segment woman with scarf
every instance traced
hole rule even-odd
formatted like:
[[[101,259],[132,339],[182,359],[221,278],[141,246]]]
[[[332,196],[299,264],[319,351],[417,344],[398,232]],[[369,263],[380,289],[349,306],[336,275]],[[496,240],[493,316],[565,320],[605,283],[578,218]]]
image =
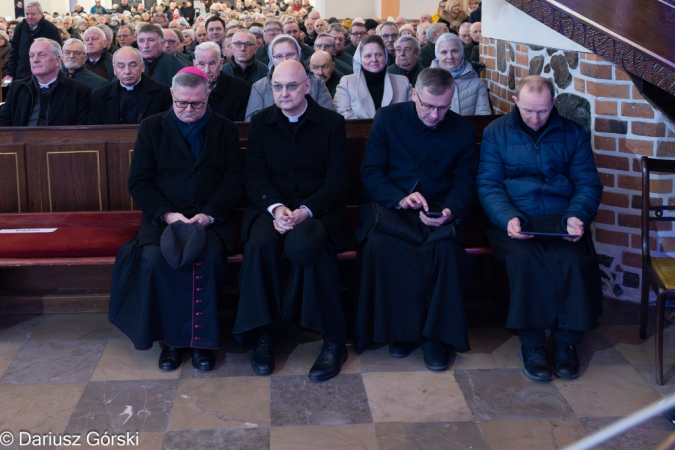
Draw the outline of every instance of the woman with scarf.
[[[384,42],[380,36],[372,35],[362,40],[354,55],[354,74],[343,76],[336,90],[335,96],[333,101],[337,112],[341,114],[347,119],[357,119],[374,118],[376,111],[384,106],[412,100],[412,89],[408,79],[404,76],[387,73],[387,52]]]
[[[454,112],[464,116],[477,115],[492,115],[487,89],[470,64],[465,61],[463,55],[463,44],[458,36],[451,33],[447,33],[440,36],[435,45],[436,58],[432,62],[431,67],[439,67],[450,72],[455,80],[455,91],[450,109]]]
[[[274,38],[268,47],[269,63],[269,72],[267,76],[259,80],[253,84],[246,112],[246,116],[245,120],[249,122],[252,116],[256,113],[274,104],[274,99],[271,84],[272,74],[275,66],[288,59],[298,61],[300,61],[301,53],[301,49],[297,41],[289,35],[285,34],[280,34]],[[308,76],[311,83],[310,95],[320,106],[333,110],[333,103],[329,92],[321,79],[308,72]]]

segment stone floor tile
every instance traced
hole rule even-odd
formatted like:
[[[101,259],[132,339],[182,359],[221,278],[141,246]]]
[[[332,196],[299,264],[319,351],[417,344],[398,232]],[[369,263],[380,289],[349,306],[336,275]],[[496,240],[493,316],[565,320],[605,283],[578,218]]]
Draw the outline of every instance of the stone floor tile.
[[[471,350],[465,353],[457,353],[452,370],[484,369],[519,367],[521,364],[519,358],[520,344],[517,337],[505,329],[497,328],[478,328],[469,330],[469,338]]]
[[[168,430],[187,429],[210,429],[232,427],[248,428],[263,427],[269,427],[270,421],[270,377],[230,377],[228,378],[190,379],[180,379],[169,422]]]
[[[533,381],[525,376],[522,369],[493,369],[491,370],[477,370],[455,371],[454,376],[474,416],[477,421],[501,419],[554,419],[573,418],[572,408],[552,383]]]
[[[388,350],[388,345],[384,346],[369,348],[361,352],[358,358],[360,367],[362,373],[373,372],[392,372],[415,371],[425,370],[422,350],[418,348],[405,358],[395,358],[389,355]],[[451,362],[451,368],[453,367]]]
[[[601,326],[598,331],[607,342],[612,345],[632,365],[643,365],[654,363],[655,343],[655,339],[653,333],[653,329],[649,329],[647,339],[643,339],[639,338],[639,329],[638,325]],[[664,329],[664,368],[669,369],[675,364],[675,325],[670,325]]]
[[[605,339],[598,328],[589,332],[585,333],[582,341],[577,347],[579,361],[582,366],[611,365],[627,365],[629,363],[623,355],[616,350],[616,348]]]
[[[15,357],[17,356],[24,344],[24,342],[4,342],[0,341],[0,378],[11,364]]]
[[[70,450],[74,448],[81,450],[98,450],[107,448],[111,448],[117,450],[161,450],[164,437],[164,433],[157,432],[139,433],[121,433],[119,438],[114,438],[113,442],[120,445],[105,445],[106,439],[103,433],[96,432],[91,434],[85,432],[79,442],[83,445],[76,447],[72,446],[57,446],[55,450]],[[121,439],[127,437],[128,435],[131,440]]]
[[[451,372],[435,373],[426,371],[422,372],[387,372],[362,374],[372,416],[375,422],[425,422],[463,420],[472,420],[472,414]]]
[[[107,339],[111,334],[114,327],[108,320],[107,313],[81,313],[77,314],[54,314],[46,315],[42,321],[32,334],[30,340],[71,340],[75,339],[84,340],[92,340]]]
[[[20,437],[17,433],[24,431],[35,434],[60,433],[64,432],[69,419],[75,408],[85,388],[86,383],[65,384],[35,384],[13,385],[0,385],[0,432],[7,431],[14,433],[17,443]]]
[[[583,369],[580,378],[572,380],[555,379],[553,383],[568,402],[578,417],[604,417],[622,415],[627,415],[661,398],[658,394],[642,376],[632,366],[596,366]]]
[[[491,420],[478,423],[484,438],[491,450],[511,450],[534,449],[540,450],[553,449],[561,449],[583,438],[588,434],[582,423],[575,419],[547,420]]]
[[[73,340],[69,341],[56,340],[52,341],[27,341],[0,380],[0,384],[62,383],[71,383],[88,382],[106,345],[106,340]]]
[[[378,450],[375,434],[374,424],[354,424],[352,425],[343,425],[327,426],[321,425],[294,427],[275,427],[271,429],[270,438],[270,450],[277,450]]]
[[[141,380],[132,381],[90,382],[84,391],[69,421],[67,430],[72,433],[80,433],[93,430],[100,432],[107,430],[111,433],[126,432],[166,432],[170,414],[174,401],[178,380]]]
[[[368,423],[372,422],[368,401],[360,374],[342,374],[326,382],[316,383],[309,380],[306,376],[296,375],[279,376],[275,375],[271,377],[271,420],[272,426],[314,425],[332,425]]]
[[[206,430],[182,430],[170,431],[165,434],[162,450],[186,450],[209,449],[246,450],[260,450],[269,448],[270,436],[270,429],[266,427],[260,427],[258,428],[225,428]]]
[[[478,450],[489,450],[476,423],[472,421],[455,422],[409,423],[376,423],[376,435],[380,450],[408,450],[413,449],[436,450],[463,450],[467,449]]]
[[[310,369],[319,355],[323,344],[323,340],[319,340],[310,342],[298,344],[275,371],[275,374],[284,375],[307,375]],[[360,368],[358,360],[358,356],[353,346],[347,346],[348,352],[348,358],[342,367],[341,373],[345,374],[352,373],[360,373]]]
[[[656,449],[658,445],[670,436],[675,430],[672,424],[667,421],[663,416],[657,416],[603,443],[601,447],[604,450],[627,450],[650,449]],[[612,424],[621,419],[619,416],[615,418],[581,418],[580,420],[584,425],[590,434],[594,433]]]
[[[36,329],[45,317],[44,315],[0,315],[0,341],[4,342],[17,341],[25,341],[30,338],[35,329]]]
[[[664,397],[675,393],[675,367],[671,367],[668,371],[664,370],[664,385],[659,387],[656,383],[656,369],[655,364],[635,366],[634,367],[642,376],[660,395]]]
[[[143,351],[136,350],[130,340],[108,340],[106,346],[91,377],[91,381],[114,381],[156,379],[176,379],[180,377],[181,370],[164,371],[158,368],[158,361],[161,350],[157,342],[151,349]]]

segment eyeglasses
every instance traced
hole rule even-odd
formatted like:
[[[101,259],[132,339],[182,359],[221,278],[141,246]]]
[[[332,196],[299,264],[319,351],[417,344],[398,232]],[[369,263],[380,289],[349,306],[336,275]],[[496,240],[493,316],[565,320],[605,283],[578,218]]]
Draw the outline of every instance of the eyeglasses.
[[[255,46],[255,44],[248,42],[242,42],[236,41],[238,42],[232,42],[232,44],[234,47],[239,49],[243,47],[246,49],[248,49]]]
[[[367,32],[351,32],[350,34],[353,36],[357,37],[361,37],[367,34]]]
[[[309,78],[300,82],[292,83],[285,85],[280,84],[278,83],[272,84],[272,89],[276,92],[282,92],[284,88],[289,92],[293,92],[296,91],[301,84],[309,80]]]
[[[77,57],[84,55],[85,53],[81,51],[75,51],[65,50],[61,53],[63,53],[63,55],[68,56],[72,55],[75,56],[79,56]]]
[[[282,30],[280,28],[270,29],[271,28],[267,28],[263,30],[266,33],[270,34],[274,34],[281,33]]]
[[[298,53],[289,53],[284,55],[282,54],[273,55],[272,57],[273,59],[278,61],[283,60],[288,60],[297,57]]]
[[[178,42],[177,40],[165,39],[164,42],[165,43],[172,45],[174,45]]]
[[[406,54],[408,53],[412,53],[416,50],[412,47],[396,47],[395,50],[398,53]]]
[[[315,44],[315,48],[316,47],[320,49],[325,48],[333,48],[336,46],[333,44]]]
[[[439,114],[443,111],[448,110],[450,106],[436,106],[424,103],[416,93],[416,97],[418,101],[420,108],[424,111],[431,111],[436,110]]]
[[[180,109],[186,109],[189,105],[194,110],[198,110],[202,108],[203,108],[206,103],[207,102],[201,101],[203,102],[196,102],[178,101],[174,101],[175,106]]]
[[[398,38],[399,34],[397,33],[394,33],[390,34],[383,34],[381,35],[382,39],[386,40],[390,39],[394,39]]]

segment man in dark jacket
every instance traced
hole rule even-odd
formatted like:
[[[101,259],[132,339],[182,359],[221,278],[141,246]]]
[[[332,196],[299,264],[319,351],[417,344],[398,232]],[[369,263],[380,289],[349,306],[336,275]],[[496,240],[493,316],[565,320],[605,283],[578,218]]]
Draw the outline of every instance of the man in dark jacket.
[[[258,339],[252,358],[252,367],[257,374],[268,375],[274,371],[274,356],[269,336],[273,322],[288,327],[301,326],[321,333],[324,337],[322,351],[310,371],[309,378],[313,381],[325,381],[338,375],[347,358],[346,339],[346,321],[340,298],[341,284],[334,253],[348,244],[351,236],[345,203],[348,184],[347,142],[344,119],[338,114],[315,103],[309,95],[310,83],[304,68],[299,61],[286,60],[276,67],[272,77],[275,104],[254,115],[251,120],[244,175],[247,193],[252,201],[242,222],[242,240],[244,244],[244,260],[241,268],[239,305],[233,333]]]
[[[227,64],[224,64],[222,70],[224,74],[244,81],[250,86],[267,75],[268,71],[268,67],[255,59],[256,45],[256,40],[255,35],[246,30],[242,30],[235,33],[232,37],[232,56]]]
[[[309,63],[309,67],[312,73],[323,81],[332,98],[335,96],[336,89],[343,75],[337,72],[336,67],[331,55],[327,52],[322,50],[317,50],[312,56]]]
[[[364,189],[364,203],[360,209],[362,225],[357,231],[357,240],[361,245],[362,266],[357,316],[357,347],[362,348],[373,342],[388,343],[390,355],[397,358],[406,357],[421,343],[425,366],[431,371],[445,371],[449,365],[451,351],[467,352],[469,346],[461,292],[469,279],[471,262],[461,243],[461,224],[475,195],[475,177],[478,165],[474,127],[464,118],[448,110],[454,94],[454,81],[450,73],[442,69],[425,69],[418,77],[413,93],[413,102],[395,104],[378,110],[372,125],[361,170],[361,177]]]
[[[33,42],[38,38],[46,38],[56,41],[60,46],[63,42],[60,33],[53,23],[45,20],[42,7],[39,2],[35,1],[27,4],[25,8],[25,20],[16,25],[11,45],[10,56],[7,73],[3,80],[10,79],[20,80],[31,76],[30,62],[28,56],[29,50]]]
[[[85,62],[85,68],[97,75],[109,81],[113,80],[114,74],[112,63],[112,58],[108,51],[108,42],[104,31],[96,27],[89,27],[84,33],[84,43],[87,49],[87,58]]]
[[[143,61],[139,51],[131,47],[126,47],[116,52],[113,58],[113,65],[115,72],[115,77],[109,85],[93,92],[90,101],[90,109],[89,124],[93,125],[106,124],[138,124],[143,119],[165,111],[171,106],[172,100],[169,86],[155,81],[143,74]]]
[[[244,121],[246,109],[251,91],[251,86],[244,81],[230,76],[222,72],[224,60],[220,55],[220,47],[212,42],[205,42],[196,47],[194,55],[194,65],[206,74],[211,91],[209,98],[209,104],[213,111],[233,121]]]
[[[174,75],[188,64],[171,55],[163,52],[163,31],[157,25],[142,25],[138,31],[137,38],[138,48],[142,55],[144,60],[145,68],[144,73],[156,81],[170,85]]]
[[[93,91],[109,84],[107,80],[91,72],[84,67],[84,63],[87,58],[85,45],[78,39],[71,38],[65,42],[63,46],[61,71],[68,77],[86,85]]]
[[[6,102],[0,110],[0,126],[52,126],[81,125],[86,124],[89,111],[89,97],[92,90],[85,85],[69,78],[60,72],[61,56],[62,52],[59,44],[52,40],[44,38],[37,38],[29,50],[29,56],[31,63],[32,77],[16,81],[12,83]]]
[[[395,51],[396,55],[394,64],[390,65],[387,71],[390,73],[406,76],[414,87],[418,76],[424,68],[418,61],[420,54],[420,45],[417,40],[411,36],[402,36],[395,42]]]
[[[559,378],[572,379],[579,377],[579,365],[576,349],[586,331],[599,326],[597,321],[602,309],[602,294],[598,264],[590,232],[590,225],[598,210],[602,189],[588,137],[581,126],[560,116],[554,108],[554,89],[552,81],[535,75],[520,80],[513,100],[517,106],[511,113],[491,123],[485,130],[481,147],[481,162],[478,177],[478,190],[481,203],[494,227],[487,232],[496,258],[506,264],[511,296],[506,328],[518,334],[521,345],[521,357],[527,377],[540,381],[552,380],[552,372],[544,350],[545,329],[551,329],[554,340],[554,372]],[[535,237],[531,232],[557,233],[556,235]]]
[[[421,49],[420,60],[425,67],[429,67],[435,58],[435,44],[437,40],[441,35],[450,32],[446,24],[442,22],[436,22],[429,27],[426,33],[427,37],[427,43]]]
[[[119,13],[124,13],[124,11],[130,11],[131,13],[131,5],[128,4],[128,0],[121,0],[120,5],[117,7],[116,12]]]
[[[163,342],[164,347],[159,359],[159,369],[168,371],[177,369],[183,362],[182,348],[190,348],[192,355],[192,365],[198,370],[206,371],[214,368],[215,360],[212,350],[221,346],[218,313],[218,297],[222,288],[228,251],[234,250],[238,240],[229,214],[238,203],[243,192],[240,175],[241,167],[238,128],[230,121],[212,112],[207,104],[208,86],[205,76],[196,68],[188,67],[174,77],[172,89],[173,105],[167,112],[149,117],[141,122],[131,164],[128,184],[130,194],[143,213],[138,237],[122,246],[115,261],[108,319],[129,337],[138,350],[150,349],[155,341]],[[183,246],[176,240],[171,244],[172,231],[180,236],[194,238]]]

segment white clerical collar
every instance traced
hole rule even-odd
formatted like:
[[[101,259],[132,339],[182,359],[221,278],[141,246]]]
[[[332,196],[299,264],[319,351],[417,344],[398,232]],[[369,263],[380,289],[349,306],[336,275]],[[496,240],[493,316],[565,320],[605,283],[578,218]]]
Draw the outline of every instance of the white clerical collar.
[[[49,88],[51,84],[55,82],[58,77],[58,73],[57,76],[52,80],[48,83],[45,84],[41,83],[38,81],[39,86],[41,89],[45,89]]]
[[[305,107],[302,112],[299,115],[295,116],[288,116],[282,109],[282,111],[286,116],[291,123],[297,123],[299,119],[305,112],[308,106],[308,102],[306,102]]]
[[[134,84],[130,86],[125,86],[120,80],[120,86],[128,91],[133,91],[135,87],[135,86],[139,84],[142,78],[142,76],[141,76],[138,81]]]

